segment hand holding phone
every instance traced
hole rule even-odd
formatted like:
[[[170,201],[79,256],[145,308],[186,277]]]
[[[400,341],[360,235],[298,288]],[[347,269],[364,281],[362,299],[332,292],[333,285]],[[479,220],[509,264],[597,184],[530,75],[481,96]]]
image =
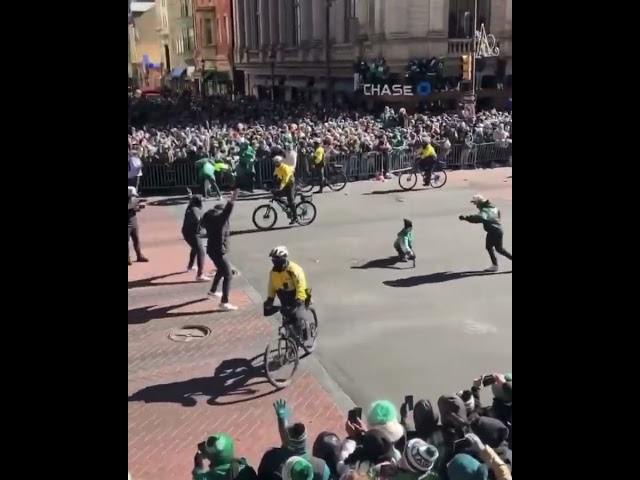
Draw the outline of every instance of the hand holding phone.
[[[348,412],[348,421],[353,424],[355,424],[359,422],[362,416],[362,408],[360,407],[355,407]]]
[[[472,447],[473,443],[471,440],[465,437],[454,442],[454,453],[458,454],[470,449]]]
[[[483,375],[482,380],[481,382],[483,387],[489,386],[494,384],[496,380],[493,374],[489,374],[487,375]]]
[[[404,402],[407,407],[408,412],[409,411],[413,411],[414,407],[414,399],[413,395],[406,395],[405,398]]]

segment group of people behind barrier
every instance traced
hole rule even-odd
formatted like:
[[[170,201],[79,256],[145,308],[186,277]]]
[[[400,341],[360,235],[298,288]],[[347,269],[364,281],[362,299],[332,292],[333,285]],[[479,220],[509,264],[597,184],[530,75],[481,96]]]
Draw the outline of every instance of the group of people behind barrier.
[[[377,172],[387,171],[393,174],[407,169],[415,163],[416,153],[408,150],[394,150],[386,154],[381,152],[349,153],[335,153],[328,156],[326,164],[335,163],[343,166],[343,171],[350,180],[361,180],[374,177]],[[509,165],[512,154],[512,144],[501,146],[495,142],[476,145],[453,145],[449,151],[444,154],[439,146],[435,147],[440,163],[447,168],[470,168]],[[168,189],[186,187],[192,188],[201,184],[196,162],[176,162],[169,164],[143,164],[140,186],[141,190]],[[272,182],[274,167],[271,157],[263,157],[255,161],[254,168],[254,181],[258,188],[263,188]],[[237,161],[231,160],[218,176],[218,187],[231,187],[236,170]],[[297,175],[310,175],[313,161],[312,155],[298,156]]]
[[[456,480],[511,480],[513,464],[512,451],[512,375],[495,373],[479,376],[467,390],[440,396],[435,405],[428,400],[414,400],[413,395],[407,395],[399,409],[391,402],[384,400],[376,401],[366,410],[356,407],[348,412],[344,432],[322,432],[315,439],[308,437],[306,419],[296,417],[284,399],[274,402],[275,418],[274,426],[279,430],[281,443],[266,450],[256,468],[234,448],[234,440],[225,432],[215,432],[195,447],[193,480]],[[483,406],[480,399],[480,390],[491,389],[493,400],[491,406]]]

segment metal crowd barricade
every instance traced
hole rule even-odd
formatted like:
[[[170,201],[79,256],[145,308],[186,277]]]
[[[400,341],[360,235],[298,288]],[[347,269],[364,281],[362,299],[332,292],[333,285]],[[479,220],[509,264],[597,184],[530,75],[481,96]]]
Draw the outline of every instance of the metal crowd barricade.
[[[336,154],[327,157],[326,168],[332,163],[342,164],[344,174],[351,180],[360,180],[367,179],[384,170],[395,173],[412,168],[418,153],[411,150],[396,150],[388,153],[376,152],[364,152],[348,154]],[[489,143],[467,145],[455,144],[446,150],[439,146],[435,147],[438,159],[446,168],[463,168],[488,167],[498,164],[510,165],[512,154],[512,142],[503,144]],[[191,163],[174,163],[170,164],[148,164],[144,166],[140,186],[141,190],[184,188],[197,186],[198,182],[195,165]],[[272,160],[267,157],[255,162],[256,182],[257,186],[262,188],[270,186],[272,182],[274,169]],[[313,159],[307,155],[299,155],[296,175],[306,177],[310,175]]]
[[[140,190],[149,189],[159,190],[162,189],[170,189],[182,187],[194,187],[198,185],[197,174],[195,165],[191,163],[174,163],[170,164],[146,164],[143,168],[143,174],[140,183]]]

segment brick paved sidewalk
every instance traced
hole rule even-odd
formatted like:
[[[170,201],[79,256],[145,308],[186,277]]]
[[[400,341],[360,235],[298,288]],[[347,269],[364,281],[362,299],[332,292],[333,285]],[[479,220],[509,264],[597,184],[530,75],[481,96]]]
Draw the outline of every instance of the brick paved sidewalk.
[[[278,444],[279,438],[272,403],[279,398],[285,398],[292,407],[294,420],[304,421],[311,439],[326,429],[343,435],[344,415],[316,379],[302,365],[292,386],[276,393],[263,376],[261,368],[261,356],[268,340],[275,332],[243,289],[244,278],[235,279],[230,301],[241,308],[238,312],[216,312],[217,300],[205,299],[209,284],[194,283],[195,273],[185,273],[188,250],[180,236],[179,224],[166,207],[149,207],[140,214],[143,250],[151,262],[129,266],[128,329],[128,458],[130,475],[136,480],[173,480],[189,478],[196,446],[207,434],[224,431],[236,440],[236,454],[247,457],[256,467],[265,449]],[[167,337],[169,330],[189,324],[203,325],[211,328],[211,335],[204,339],[188,343],[171,342]]]

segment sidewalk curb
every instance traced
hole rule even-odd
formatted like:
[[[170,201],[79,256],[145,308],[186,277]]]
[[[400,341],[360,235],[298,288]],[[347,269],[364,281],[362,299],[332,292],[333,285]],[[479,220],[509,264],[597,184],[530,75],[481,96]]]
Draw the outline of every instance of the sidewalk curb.
[[[302,362],[304,366],[313,376],[332,399],[341,411],[346,412],[357,406],[354,402],[341,388],[337,383],[329,374],[317,357],[312,354],[304,359]],[[251,285],[247,279],[243,277],[240,271],[238,275],[234,278],[238,279],[242,278],[242,285],[238,287],[258,306],[262,305],[263,299],[257,290]],[[276,328],[280,327],[280,323],[273,317],[268,317],[267,320]]]

